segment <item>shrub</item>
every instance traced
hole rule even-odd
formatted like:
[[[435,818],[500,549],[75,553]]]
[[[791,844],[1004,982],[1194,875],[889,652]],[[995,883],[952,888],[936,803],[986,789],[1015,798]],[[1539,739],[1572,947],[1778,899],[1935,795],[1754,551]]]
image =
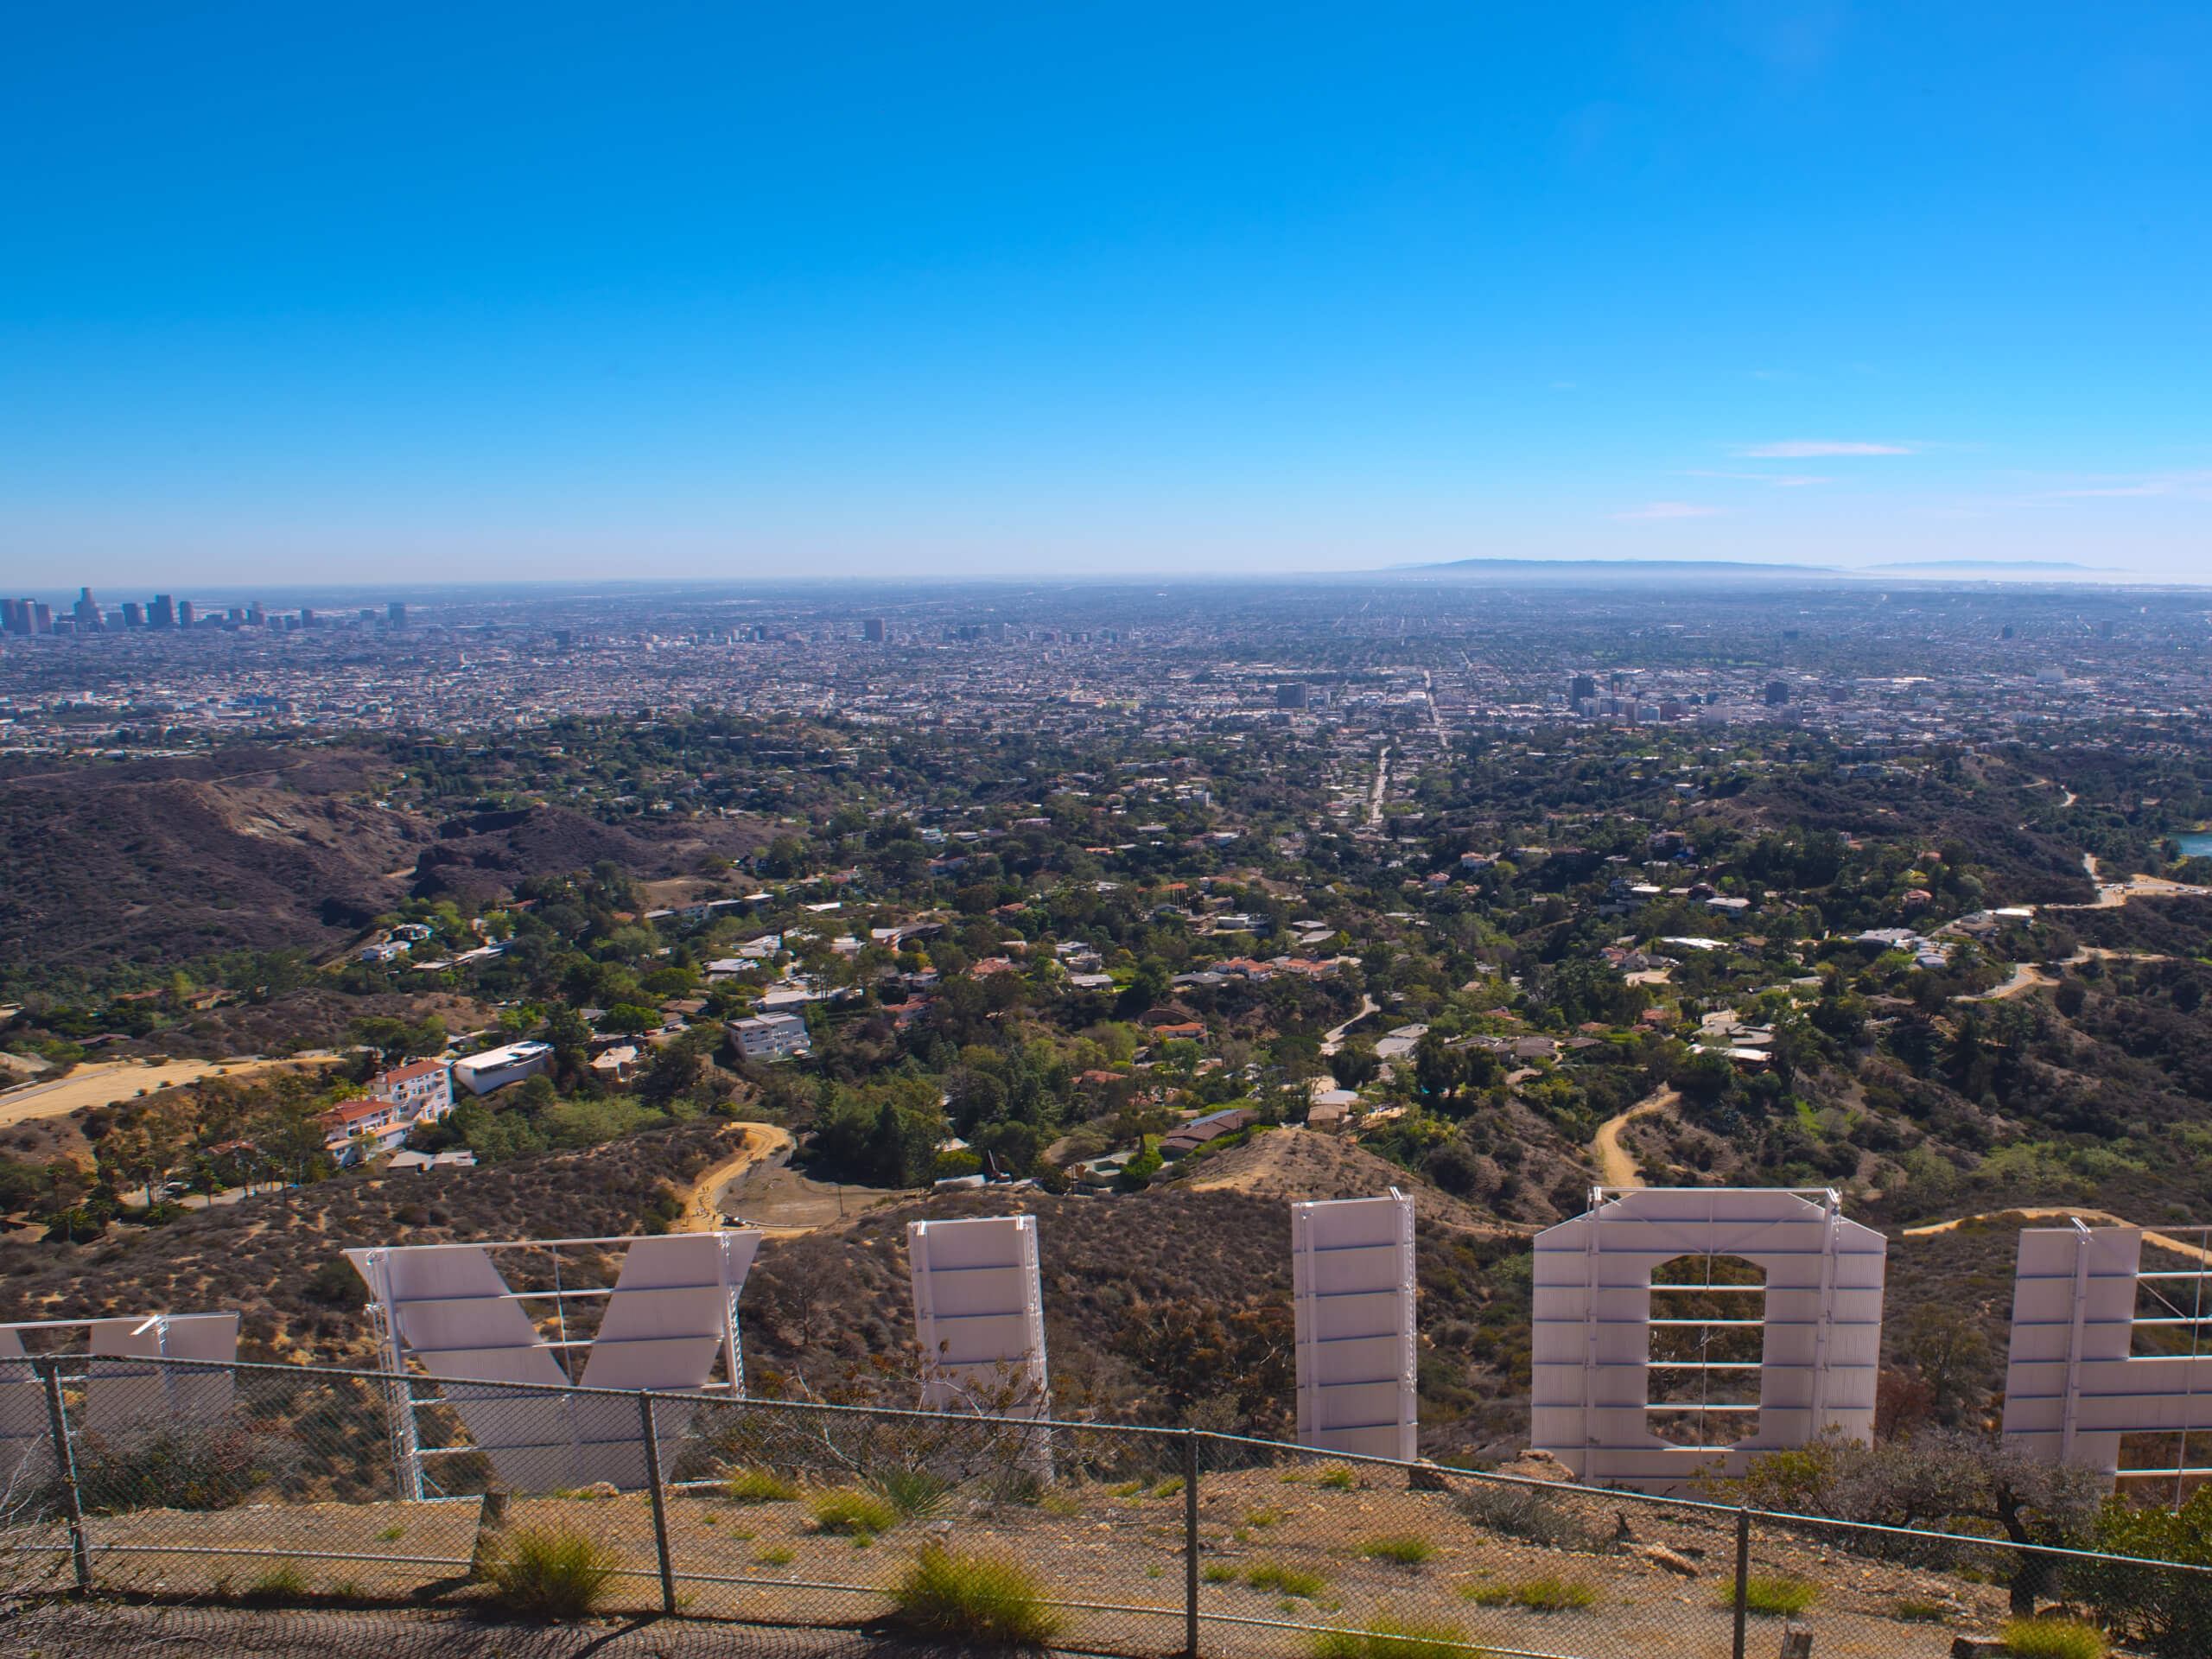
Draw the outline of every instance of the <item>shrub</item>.
[[[1768,1616],[1793,1616],[1805,1611],[1819,1596],[1818,1586],[1792,1578],[1753,1576],[1746,1581],[1744,1603],[1750,1612]],[[1725,1611],[1732,1611],[1736,1604],[1735,1585],[1726,1582],[1720,1588],[1714,1605]]]
[[[2212,1651],[2212,1575],[2120,1560],[2078,1561],[2068,1576],[2069,1599],[2089,1605],[2118,1640],[2159,1655],[2196,1656]],[[2136,1509],[2116,1498],[2107,1502],[2098,1521],[2096,1547],[2118,1555],[2202,1566],[2212,1565],[2212,1485],[2200,1486],[2178,1512],[2152,1507]]]
[[[1508,1584],[1463,1586],[1461,1594],[1478,1605],[1488,1607],[1516,1605],[1535,1611],[1546,1612],[1587,1609],[1598,1600],[1595,1590],[1585,1582],[1548,1575]]]
[[[1318,1597],[1325,1586],[1325,1580],[1319,1574],[1279,1563],[1262,1563],[1249,1568],[1245,1576],[1245,1582],[1253,1588],[1274,1591],[1282,1595],[1302,1597],[1311,1599]]]
[[[2013,1659],[2105,1659],[2109,1646],[2101,1632],[2087,1624],[2059,1618],[2014,1618],[2004,1627],[2004,1641]]]
[[[1338,1491],[1351,1491],[1356,1484],[1356,1478],[1350,1469],[1336,1465],[1325,1471],[1316,1478],[1316,1484],[1325,1489]]]
[[[1167,1477],[1160,1480],[1152,1490],[1149,1496],[1155,1498],[1163,1498],[1180,1494],[1185,1488],[1185,1479],[1181,1475]]]
[[[855,1488],[834,1488],[817,1492],[809,1506],[818,1531],[833,1535],[874,1535],[888,1530],[898,1522],[898,1513],[888,1502],[869,1492]]]
[[[1534,1486],[1481,1482],[1472,1484],[1454,1501],[1460,1513],[1477,1526],[1540,1544],[1573,1547],[1589,1542],[1587,1534],[1580,1520],[1551,1497]]]
[[[1217,1584],[1235,1582],[1238,1575],[1235,1568],[1222,1563],[1209,1563],[1202,1569],[1201,1577],[1204,1582]]]
[[[1312,1659],[1484,1659],[1481,1651],[1468,1645],[1459,1627],[1453,1624],[1379,1618],[1366,1630],[1324,1630],[1316,1632],[1309,1647]]]
[[[534,1527],[513,1530],[500,1542],[486,1569],[496,1599],[506,1611],[521,1618],[553,1621],[582,1618],[595,1611],[620,1567],[620,1558],[608,1547],[585,1534],[572,1529]]]
[[[892,1593],[897,1622],[918,1634],[943,1640],[1040,1647],[1059,1630],[1061,1620],[1046,1604],[1039,1583],[1026,1569],[1006,1560],[976,1555],[956,1555],[934,1544],[921,1550]]]
[[[734,1503],[753,1504],[793,1501],[799,1494],[792,1483],[772,1471],[762,1469],[740,1470],[729,1478],[724,1488],[725,1495]]]
[[[1435,1553],[1435,1545],[1427,1539],[1414,1535],[1395,1535],[1369,1539],[1359,1545],[1358,1553],[1362,1557],[1372,1560],[1384,1560],[1403,1565],[1417,1565],[1430,1559]]]
[[[900,1517],[927,1519],[938,1514],[944,1507],[952,1490],[952,1483],[928,1470],[889,1470],[873,1476],[865,1483],[868,1490],[886,1502]]]
[[[260,1487],[281,1481],[296,1459],[296,1446],[287,1438],[259,1433],[233,1423],[195,1424],[179,1422],[114,1435],[86,1434],[79,1444],[74,1459],[80,1500],[86,1510],[116,1512],[155,1509],[211,1510],[233,1508]]]
[[[794,1552],[787,1548],[779,1546],[763,1548],[756,1553],[753,1559],[757,1562],[763,1565],[778,1566],[786,1565],[794,1559]]]

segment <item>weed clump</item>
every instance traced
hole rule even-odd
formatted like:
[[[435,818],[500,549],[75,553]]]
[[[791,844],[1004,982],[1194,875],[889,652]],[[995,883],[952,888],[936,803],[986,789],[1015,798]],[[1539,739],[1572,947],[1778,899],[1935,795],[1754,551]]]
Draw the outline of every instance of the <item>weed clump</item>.
[[[1324,1589],[1325,1580],[1317,1573],[1280,1563],[1268,1562],[1253,1566],[1245,1575],[1245,1582],[1254,1589],[1270,1590],[1287,1597],[1317,1598]]]
[[[1580,1520],[1551,1497],[1531,1486],[1484,1482],[1472,1484],[1454,1501],[1460,1513],[1477,1526],[1539,1544],[1573,1547],[1587,1544],[1588,1533]]]
[[[899,1623],[917,1634],[941,1640],[1040,1647],[1059,1630],[1061,1620],[1046,1605],[1038,1580],[1020,1565],[991,1557],[952,1554],[935,1544],[922,1549],[891,1593]]]
[[[248,1602],[286,1602],[297,1600],[307,1593],[309,1585],[308,1577],[300,1563],[288,1557],[270,1562],[249,1582],[242,1599]]]
[[[549,1621],[574,1620],[596,1611],[620,1567],[620,1559],[611,1548],[588,1535],[567,1529],[525,1528],[512,1532],[501,1541],[486,1572],[497,1600],[506,1611],[521,1618]]]
[[[1586,1582],[1546,1575],[1507,1584],[1462,1586],[1461,1594],[1479,1606],[1492,1607],[1516,1605],[1535,1611],[1550,1612],[1587,1609],[1595,1604],[1598,1593]]]
[[[739,1470],[728,1478],[724,1487],[725,1496],[734,1503],[753,1504],[794,1501],[799,1494],[794,1484],[772,1471],[764,1469]]]
[[[1819,1586],[1808,1581],[1785,1577],[1752,1577],[1746,1582],[1744,1604],[1749,1612],[1767,1616],[1790,1617],[1804,1611],[1819,1596]],[[1733,1584],[1722,1585],[1714,1605],[1723,1611],[1733,1611],[1736,1605],[1736,1592]]]
[[[866,1482],[866,1489],[887,1504],[899,1516],[912,1519],[929,1519],[942,1511],[952,1491],[952,1483],[928,1470],[893,1470],[879,1472]]]
[[[2012,1620],[2004,1628],[2004,1638],[2008,1652],[2017,1659],[2105,1659],[2109,1647],[2103,1634],[2090,1625],[2073,1621],[2052,1618],[2025,1618]]]
[[[810,1508],[818,1532],[839,1535],[872,1535],[889,1530],[899,1520],[899,1513],[890,1503],[871,1492],[855,1488],[831,1488],[815,1494]]]
[[[1430,1559],[1435,1553],[1435,1545],[1428,1539],[1413,1535],[1394,1535],[1370,1539],[1358,1545],[1358,1554],[1366,1559],[1388,1560],[1402,1565],[1416,1566]]]
[[[1312,1659],[1486,1659],[1482,1650],[1469,1646],[1460,1628],[1451,1624],[1382,1618],[1373,1621],[1370,1629],[1361,1630],[1334,1630],[1316,1632],[1308,1649]]]

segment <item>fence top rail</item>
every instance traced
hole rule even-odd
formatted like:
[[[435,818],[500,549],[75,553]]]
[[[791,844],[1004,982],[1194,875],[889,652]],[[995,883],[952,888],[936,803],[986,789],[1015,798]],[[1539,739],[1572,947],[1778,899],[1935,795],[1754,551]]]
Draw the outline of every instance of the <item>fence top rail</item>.
[[[2212,1565],[2120,1555],[2093,1550],[1758,1509],[1709,1499],[1688,1498],[1395,1459],[1203,1430],[802,1401],[747,1399],[737,1402],[750,1409],[969,1425],[995,1422],[1020,1433],[1046,1429],[1122,1437],[1244,1446],[1303,1461],[1371,1465],[1402,1471],[1425,1465],[1460,1478],[1611,1502],[1627,1502],[1717,1516],[1748,1516],[1755,1522],[1993,1548],[2043,1556],[2149,1567],[2212,1577]],[[29,1364],[41,1375],[69,1363],[86,1367],[65,1380],[87,1379],[102,1365],[125,1367],[138,1374],[148,1366],[298,1378],[317,1378],[387,1388],[396,1382],[448,1380],[329,1366],[49,1353],[9,1363]],[[461,1385],[499,1389],[502,1394],[535,1394],[698,1403],[699,1394],[452,1379]]]

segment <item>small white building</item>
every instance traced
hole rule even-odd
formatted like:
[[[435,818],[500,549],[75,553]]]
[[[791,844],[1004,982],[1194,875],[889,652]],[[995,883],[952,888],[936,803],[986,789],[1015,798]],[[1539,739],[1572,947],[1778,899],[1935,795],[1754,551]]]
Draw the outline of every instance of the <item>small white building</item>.
[[[803,1018],[789,1014],[772,1013],[728,1021],[728,1028],[747,1058],[773,1059],[810,1054],[810,1039]]]
[[[475,1095],[483,1096],[507,1084],[543,1073],[548,1069],[554,1051],[550,1044],[528,1040],[507,1045],[456,1060],[451,1067],[453,1080]]]

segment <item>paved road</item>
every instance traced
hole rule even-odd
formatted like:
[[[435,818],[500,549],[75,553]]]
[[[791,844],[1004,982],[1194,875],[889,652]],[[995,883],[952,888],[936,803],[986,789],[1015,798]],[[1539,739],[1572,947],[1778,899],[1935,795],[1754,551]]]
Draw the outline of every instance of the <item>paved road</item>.
[[[1336,1053],[1341,1047],[1344,1034],[1351,1027],[1370,1015],[1380,1011],[1379,1006],[1371,996],[1363,994],[1363,1007],[1352,1018],[1325,1033],[1319,1049],[1324,1058]]]

